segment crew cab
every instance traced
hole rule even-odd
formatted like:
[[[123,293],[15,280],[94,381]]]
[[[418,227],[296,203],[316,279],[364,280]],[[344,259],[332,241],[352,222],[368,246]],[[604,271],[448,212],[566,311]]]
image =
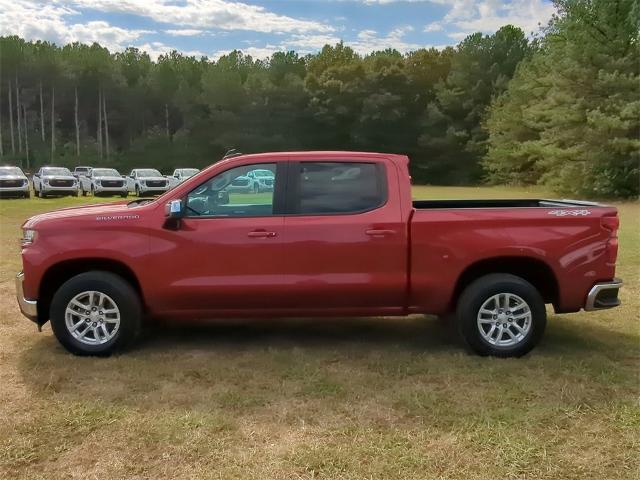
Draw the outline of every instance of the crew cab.
[[[79,178],[80,186],[80,191],[84,197],[89,193],[94,196],[99,195],[118,195],[124,197],[128,197],[128,189],[126,181],[116,169],[110,168],[92,168],[85,174]]]
[[[28,179],[21,168],[13,166],[0,166],[0,195],[5,196],[15,196],[29,198],[30,196],[30,188]]]
[[[178,168],[180,169],[175,169],[172,175],[168,177],[170,188],[172,188],[178,185],[199,172],[201,170],[194,168]]]
[[[151,324],[160,319],[183,321],[217,317],[350,316],[432,314],[455,319],[459,332],[470,348],[481,355],[521,356],[538,344],[546,325],[545,304],[551,304],[557,313],[617,307],[621,281],[615,278],[618,220],[616,208],[594,203],[559,200],[412,200],[407,156],[358,152],[288,152],[236,156],[216,163],[157,199],[70,208],[32,217],[23,224],[22,254],[23,270],[16,279],[18,301],[23,314],[41,326],[50,319],[54,333],[63,346],[75,354],[107,354],[130,343],[139,332],[143,318]],[[274,191],[249,194],[228,191],[234,180],[258,169],[273,173]]]
[[[58,195],[62,196],[66,195],[77,196],[79,192],[79,186],[78,179],[72,175],[68,168],[62,167],[44,166],[37,171],[32,178],[34,193],[41,198],[51,195]]]
[[[164,193],[170,189],[169,180],[156,169],[151,169],[143,168],[141,169],[133,169],[127,178],[126,178],[128,191],[133,193],[137,196],[151,195]]]

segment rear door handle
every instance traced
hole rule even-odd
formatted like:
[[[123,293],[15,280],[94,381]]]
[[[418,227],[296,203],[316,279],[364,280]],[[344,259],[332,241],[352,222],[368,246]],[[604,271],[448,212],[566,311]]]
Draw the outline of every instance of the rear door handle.
[[[369,229],[365,231],[366,235],[373,236],[385,236],[392,235],[396,233],[394,230],[384,229]]]
[[[276,232],[260,230],[255,230],[257,231],[252,231],[248,233],[248,237],[255,238],[272,238],[277,236]]]

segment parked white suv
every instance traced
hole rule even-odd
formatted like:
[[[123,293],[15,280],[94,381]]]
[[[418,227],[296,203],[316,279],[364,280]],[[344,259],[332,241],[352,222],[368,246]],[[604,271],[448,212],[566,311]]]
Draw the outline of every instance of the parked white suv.
[[[199,173],[200,169],[190,168],[183,168],[179,169],[175,169],[172,176],[168,177],[169,181],[170,188],[173,188],[181,183],[187,179],[193,176],[198,173]]]
[[[35,194],[42,198],[48,195],[68,195],[77,196],[79,192],[78,180],[72,174],[67,167],[49,167],[41,167],[33,177],[32,181]]]
[[[19,167],[9,166],[0,166],[0,195],[20,196],[26,198],[30,198],[30,191],[28,178]]]
[[[147,194],[160,194],[169,190],[169,180],[156,169],[133,169],[127,178],[127,183],[128,191],[135,193],[136,196],[141,196]]]
[[[80,177],[80,191],[84,197],[89,193],[93,195],[119,195],[125,198],[128,194],[127,182],[117,170],[110,168],[92,168],[89,172]]]

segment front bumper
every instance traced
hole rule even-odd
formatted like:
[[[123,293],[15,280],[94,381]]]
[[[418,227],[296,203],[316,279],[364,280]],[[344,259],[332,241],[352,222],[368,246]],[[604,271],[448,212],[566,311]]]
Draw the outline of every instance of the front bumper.
[[[21,311],[24,316],[33,321],[37,323],[37,300],[29,300],[24,297],[23,283],[24,279],[24,273],[20,272],[16,277],[15,282],[16,290],[16,294],[19,306]]]
[[[584,308],[585,311],[591,311],[611,308],[619,306],[621,303],[618,297],[618,292],[623,284],[622,280],[617,278],[607,282],[601,282],[594,284],[588,293]]]
[[[167,192],[170,188],[167,186],[163,187],[159,187],[143,186],[145,187],[140,187],[139,190],[141,194],[161,194]]]
[[[0,194],[14,194],[25,193],[29,191],[29,185],[28,183],[26,184],[21,186],[9,187],[0,187]]]
[[[79,188],[77,184],[75,186],[69,187],[57,187],[49,185],[42,185],[41,189],[43,194],[47,194],[74,195],[78,194]]]
[[[118,187],[108,187],[96,185],[94,187],[94,193],[99,194],[107,194],[122,195],[128,193],[128,189],[126,185]]]

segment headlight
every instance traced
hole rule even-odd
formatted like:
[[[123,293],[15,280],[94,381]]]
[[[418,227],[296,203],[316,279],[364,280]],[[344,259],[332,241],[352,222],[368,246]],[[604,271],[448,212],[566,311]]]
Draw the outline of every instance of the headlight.
[[[97,186],[101,186],[101,182],[100,180],[96,180],[95,182]]]
[[[49,182],[50,181],[46,178],[45,178],[42,180],[44,184],[48,184]]]
[[[21,246],[25,246],[30,245],[35,241],[36,233],[36,231],[32,229],[24,229],[23,231],[23,235],[20,242]]]

